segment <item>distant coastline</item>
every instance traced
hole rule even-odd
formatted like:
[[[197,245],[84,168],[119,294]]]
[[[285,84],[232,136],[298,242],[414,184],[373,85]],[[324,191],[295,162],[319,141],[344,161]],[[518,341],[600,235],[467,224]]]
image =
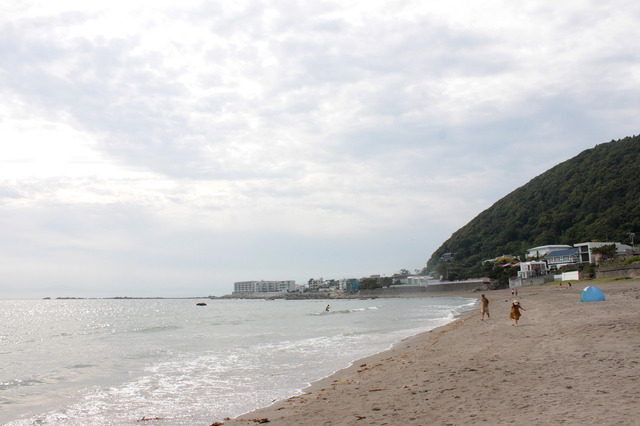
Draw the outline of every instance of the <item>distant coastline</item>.
[[[462,287],[453,283],[429,286],[395,286],[370,290],[361,290],[354,294],[330,292],[308,292],[304,293],[298,292],[259,293],[243,294],[231,294],[220,296],[212,296],[160,297],[144,297],[126,296],[104,297],[44,297],[43,300],[201,300],[250,299],[273,300],[318,300],[327,299],[331,300],[350,299],[368,299],[401,297],[430,297],[447,296],[454,297],[460,294],[469,295],[476,292],[489,290],[486,286],[474,284]]]

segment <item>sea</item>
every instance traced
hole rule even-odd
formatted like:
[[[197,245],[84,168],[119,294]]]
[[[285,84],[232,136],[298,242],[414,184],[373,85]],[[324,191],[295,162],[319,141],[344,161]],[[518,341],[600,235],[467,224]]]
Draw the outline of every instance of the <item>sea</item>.
[[[444,325],[476,305],[476,299],[453,297],[421,298],[338,299],[326,300],[143,299],[0,300],[0,425],[133,425],[151,419],[154,425],[206,425],[245,413],[297,394],[310,384],[348,366],[356,360],[388,349],[404,338]]]

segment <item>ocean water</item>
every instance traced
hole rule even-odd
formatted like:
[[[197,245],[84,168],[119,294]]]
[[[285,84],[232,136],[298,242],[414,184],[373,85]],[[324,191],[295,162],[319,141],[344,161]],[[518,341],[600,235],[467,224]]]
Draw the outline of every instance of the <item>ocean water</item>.
[[[138,424],[142,418],[154,418],[153,425],[207,425],[228,416],[233,417],[298,393],[309,384],[349,365],[355,360],[387,349],[402,339],[445,324],[475,305],[475,299],[457,298],[382,298],[362,299],[293,301],[277,300],[203,300],[208,306],[196,306],[197,299],[18,300],[0,300],[0,423],[15,425],[115,425]],[[327,304],[331,305],[330,312],[324,311]]]

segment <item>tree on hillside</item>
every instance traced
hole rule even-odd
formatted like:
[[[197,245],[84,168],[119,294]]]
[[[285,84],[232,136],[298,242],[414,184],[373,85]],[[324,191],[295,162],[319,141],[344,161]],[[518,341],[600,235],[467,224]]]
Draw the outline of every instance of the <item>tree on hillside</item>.
[[[361,279],[358,288],[362,290],[371,290],[391,286],[393,283],[393,277],[382,277],[378,278],[370,277]]]
[[[617,251],[616,244],[611,244],[605,245],[599,247],[595,247],[591,249],[592,254],[600,255],[600,260],[605,261],[614,259]]]
[[[377,278],[364,278],[360,280],[360,281],[358,289],[361,290],[371,290],[379,288],[382,288],[382,286],[379,282]]]
[[[410,271],[406,269],[402,269],[394,275],[399,278],[405,278],[409,276],[410,275]]]
[[[382,277],[378,279],[379,284],[383,287],[389,287],[393,284],[393,280],[392,277]]]

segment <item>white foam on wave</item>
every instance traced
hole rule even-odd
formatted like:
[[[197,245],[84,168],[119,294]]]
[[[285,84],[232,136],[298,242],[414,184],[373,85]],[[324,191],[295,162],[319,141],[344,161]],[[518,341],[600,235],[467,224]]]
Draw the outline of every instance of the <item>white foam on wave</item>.
[[[337,314],[319,314],[327,302],[303,302],[279,301],[243,303],[239,301],[220,303],[219,309],[186,311],[184,306],[167,301],[159,305],[168,322],[152,320],[131,328],[131,332],[101,338],[126,348],[126,344],[139,344],[143,341],[151,347],[132,352],[136,357],[123,359],[112,353],[106,353],[102,363],[131,362],[128,376],[114,384],[90,386],[69,394],[68,403],[13,424],[132,424],[143,418],[163,418],[153,424],[184,424],[205,423],[228,416],[232,417],[300,392],[307,385],[349,365],[356,360],[389,348],[402,339],[450,322],[462,311],[476,303],[468,300],[395,299],[378,301],[372,307],[371,300],[332,301],[331,307]],[[94,368],[75,368],[75,375]],[[139,332],[145,328],[154,332]],[[66,365],[85,365],[70,362]],[[104,324],[110,323],[98,318]]]

